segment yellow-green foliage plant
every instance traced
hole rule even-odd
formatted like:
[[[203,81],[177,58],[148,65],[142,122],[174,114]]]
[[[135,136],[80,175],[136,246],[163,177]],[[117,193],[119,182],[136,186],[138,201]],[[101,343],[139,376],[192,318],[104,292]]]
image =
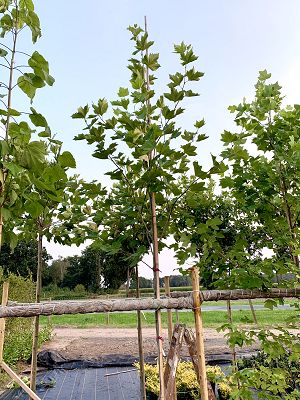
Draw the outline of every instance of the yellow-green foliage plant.
[[[176,379],[177,399],[194,400],[200,400],[200,389],[192,362],[181,361],[178,365],[176,375]],[[207,375],[209,381],[218,385],[220,399],[225,400],[229,399],[231,390],[226,378],[220,367],[216,366],[207,366]],[[145,379],[146,390],[150,399],[157,399],[159,394],[159,383],[158,366],[156,365],[145,364]],[[139,369],[139,365],[138,363],[134,365]]]

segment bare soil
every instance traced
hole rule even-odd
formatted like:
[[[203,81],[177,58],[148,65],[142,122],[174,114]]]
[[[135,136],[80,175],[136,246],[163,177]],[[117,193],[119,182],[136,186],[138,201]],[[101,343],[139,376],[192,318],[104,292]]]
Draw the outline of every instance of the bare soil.
[[[85,329],[65,327],[67,328],[54,328],[53,340],[43,345],[42,350],[56,350],[68,359],[74,359],[95,360],[106,355],[123,355],[138,356],[138,347],[137,330],[128,328],[117,329],[115,328],[83,328]],[[214,356],[230,355],[230,350],[226,343],[223,333],[219,333],[214,329],[208,328],[204,330],[205,344],[205,351],[208,356],[216,355]],[[143,328],[143,347],[145,356],[152,356],[157,354],[156,335],[154,328]],[[163,344],[165,352],[167,353],[168,347],[167,330],[163,330],[163,337],[164,339]],[[255,344],[250,347],[244,348],[242,354],[253,351],[258,349],[258,345]],[[183,344],[182,355],[188,355],[187,347]]]

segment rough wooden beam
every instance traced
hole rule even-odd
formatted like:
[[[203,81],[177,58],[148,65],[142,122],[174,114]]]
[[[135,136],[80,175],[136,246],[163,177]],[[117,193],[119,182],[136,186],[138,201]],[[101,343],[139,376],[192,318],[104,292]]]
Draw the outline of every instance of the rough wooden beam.
[[[239,289],[229,290],[205,290],[201,291],[202,301],[208,301],[231,300],[251,299],[264,298],[300,298],[300,288],[285,288],[280,289],[274,288],[267,291],[259,290],[260,289],[250,290]],[[191,296],[191,292],[171,292],[171,297],[174,298],[188,297]]]
[[[0,318],[15,317],[30,317],[38,315],[86,314],[87,313],[112,312],[116,312],[142,310],[172,309],[193,309],[193,300],[190,292],[171,292],[172,297],[156,299],[149,298],[133,299],[125,299],[103,300],[101,299],[69,301],[59,301],[36,303],[10,304],[6,307],[0,306]],[[244,290],[240,289],[232,290],[213,290],[201,292],[201,297],[203,301],[233,300],[255,298],[300,298],[300,288],[294,289],[272,289],[268,292],[257,290]]]
[[[0,318],[5,317],[30,317],[38,315],[52,315],[75,314],[80,314],[106,312],[115,312],[141,310],[176,309],[188,309],[192,308],[192,297],[186,297],[173,299],[174,298],[154,299],[150,298],[134,299],[99,300],[58,301],[49,303],[31,303],[4,307],[0,307]]]

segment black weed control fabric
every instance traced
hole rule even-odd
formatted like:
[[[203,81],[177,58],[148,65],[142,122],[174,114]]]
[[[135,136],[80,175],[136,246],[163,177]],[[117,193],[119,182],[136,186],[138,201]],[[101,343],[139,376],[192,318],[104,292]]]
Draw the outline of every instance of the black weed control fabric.
[[[132,367],[107,367],[105,368],[82,368],[70,370],[58,369],[53,369],[38,374],[38,380],[37,395],[44,400],[140,400],[139,378],[137,370],[132,371]],[[30,397],[21,389],[11,389],[0,395],[0,400],[26,400]]]

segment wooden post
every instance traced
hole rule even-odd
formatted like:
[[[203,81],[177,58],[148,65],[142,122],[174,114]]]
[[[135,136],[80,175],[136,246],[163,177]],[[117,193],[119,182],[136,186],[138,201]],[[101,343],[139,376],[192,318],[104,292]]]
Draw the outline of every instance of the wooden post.
[[[231,325],[233,325],[232,311],[231,306],[231,301],[229,300],[227,300],[227,306],[228,320]],[[236,350],[235,346],[233,346],[232,351],[232,364],[234,369],[237,370],[237,361]]]
[[[258,323],[256,315],[254,308],[253,303],[251,299],[247,300],[249,301],[249,305],[251,310],[252,316],[255,324],[258,325]]]
[[[34,327],[32,344],[31,367],[30,387],[34,392],[36,389],[37,364],[38,341],[39,335],[39,316],[34,316]],[[42,256],[43,249],[42,238],[42,234],[39,230],[38,237],[38,255],[37,268],[36,291],[36,303],[40,303],[42,284],[42,261],[43,263]]]
[[[192,274],[193,299],[194,311],[195,324],[196,336],[196,346],[197,356],[198,362],[199,372],[198,378],[200,385],[201,400],[209,400],[208,395],[208,391],[206,371],[205,358],[204,346],[203,329],[201,309],[201,303],[199,281],[199,271],[197,267],[193,267],[191,272]]]
[[[194,335],[190,330],[186,328],[184,332],[184,338],[187,345],[190,356],[195,370],[199,385],[200,385],[199,378],[199,370],[197,353],[195,336]],[[211,384],[208,380],[207,384],[208,388],[208,400],[216,400],[216,397]]]
[[[2,363],[3,357],[4,342],[5,336],[5,326],[6,322],[5,318],[1,318],[0,321],[0,360]],[[2,300],[1,304],[3,307],[7,305],[8,299],[9,284],[8,282],[4,282],[3,285],[2,296]]]
[[[146,394],[145,377],[144,358],[143,345],[142,326],[141,315],[141,311],[137,309],[137,318],[138,340],[139,356],[140,374],[140,390],[141,398],[142,400],[146,400]],[[140,298],[139,276],[138,270],[138,266],[136,266],[136,298]]]
[[[168,331],[169,345],[171,345],[173,328],[172,315],[172,310],[167,310],[168,327]],[[170,276],[165,276],[164,279],[165,289],[165,293],[166,297],[170,297],[171,296],[170,289]]]
[[[109,325],[110,323],[110,314],[111,313],[107,312],[105,314],[106,325]],[[109,294],[106,295],[107,299],[109,299]]]
[[[173,335],[172,336],[169,350],[165,369],[164,373],[165,395],[165,400],[173,400],[177,398],[176,391],[176,371],[179,360],[181,347],[182,347],[182,342],[185,329],[185,325],[179,325],[181,324],[175,326]]]

